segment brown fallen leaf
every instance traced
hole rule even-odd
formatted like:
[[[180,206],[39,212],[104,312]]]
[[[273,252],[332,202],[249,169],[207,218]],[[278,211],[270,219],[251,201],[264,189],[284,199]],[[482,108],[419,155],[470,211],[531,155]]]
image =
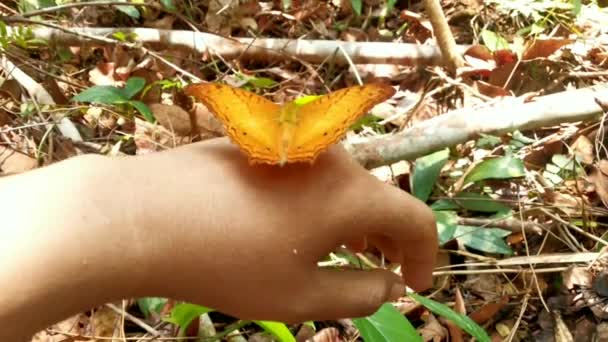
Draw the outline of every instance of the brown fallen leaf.
[[[575,41],[570,39],[556,38],[551,38],[547,39],[536,39],[529,43],[524,52],[522,58],[524,60],[528,60],[536,58],[544,58],[548,57],[558,50],[562,47],[571,43]]]
[[[479,81],[475,81],[474,86],[480,93],[486,96],[494,98],[497,97],[510,96],[513,94],[507,90],[501,87],[487,83],[488,82]]]
[[[590,288],[592,285],[593,275],[588,271],[586,267],[580,267],[573,265],[565,270],[562,275],[563,281],[563,286],[569,290],[572,290],[575,286],[577,287]]]
[[[592,164],[595,158],[594,153],[594,146],[588,137],[584,135],[579,135],[574,142],[571,147],[574,153],[579,159],[581,163],[589,165]]]
[[[5,175],[12,174],[16,174],[31,170],[38,166],[38,161],[35,159],[25,154],[6,147],[4,146],[0,146],[0,169],[1,173]]]
[[[463,330],[452,321],[446,320],[444,322],[447,326],[449,333],[451,342],[460,342],[464,341]],[[459,287],[456,287],[455,296],[455,300],[454,311],[461,314],[466,315],[466,311],[464,301]]]
[[[497,302],[493,302],[485,304],[476,311],[470,314],[469,317],[474,321],[479,324],[484,324],[495,316],[508,302],[508,296],[504,296]]]
[[[148,105],[150,109],[159,123],[161,125],[170,131],[182,136],[187,136],[191,134],[192,130],[191,118],[188,112],[178,106],[158,103]]]
[[[299,329],[295,337],[297,342],[305,342],[312,338],[315,334],[315,329],[312,325],[308,324],[302,324]]]
[[[12,98],[16,102],[21,102],[21,97],[23,93],[22,88],[16,79],[8,79],[3,82],[0,86],[0,97],[4,97],[7,96]]]
[[[483,45],[477,44],[470,47],[466,50],[464,55],[474,57],[474,58],[486,61],[493,61],[494,57],[490,49]]]
[[[591,183],[594,184],[595,190],[597,194],[600,198],[604,206],[608,207],[608,172],[604,172],[608,170],[608,160],[600,160],[594,167],[591,171],[588,178]]]
[[[433,314],[429,314],[426,322],[423,327],[416,330],[421,334],[423,341],[427,342],[430,341],[436,342],[440,342],[446,339],[448,335],[447,329],[441,325],[439,321],[435,318]]]
[[[340,338],[340,333],[338,329],[334,327],[328,327],[330,328],[325,328],[321,330],[312,337],[311,339],[307,340],[307,342],[341,342],[343,341],[341,337]]]
[[[8,124],[12,121],[11,118],[8,113],[4,109],[0,108],[0,127],[1,127]]]

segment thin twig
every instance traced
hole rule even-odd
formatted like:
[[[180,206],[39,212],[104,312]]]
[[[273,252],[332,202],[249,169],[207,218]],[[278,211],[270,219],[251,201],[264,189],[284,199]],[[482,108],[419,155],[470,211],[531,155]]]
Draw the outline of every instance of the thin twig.
[[[121,315],[124,315],[124,317],[143,329],[147,332],[153,336],[160,336],[160,332],[159,332],[155,329],[140,319],[121,309],[110,303],[107,303],[106,306],[111,309],[117,313]]]

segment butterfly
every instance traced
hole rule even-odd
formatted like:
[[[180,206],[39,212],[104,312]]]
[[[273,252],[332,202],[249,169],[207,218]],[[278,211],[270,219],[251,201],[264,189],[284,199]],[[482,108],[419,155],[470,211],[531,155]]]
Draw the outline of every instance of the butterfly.
[[[375,83],[344,88],[319,97],[300,105],[297,100],[281,105],[275,103],[261,96],[245,90],[218,83],[199,83],[187,86],[184,90],[186,94],[200,101],[223,123],[227,134],[247,156],[251,164],[259,163],[285,165],[286,163],[307,162],[311,163],[324,151],[343,137],[352,124],[376,105],[392,97],[396,91],[390,85]]]

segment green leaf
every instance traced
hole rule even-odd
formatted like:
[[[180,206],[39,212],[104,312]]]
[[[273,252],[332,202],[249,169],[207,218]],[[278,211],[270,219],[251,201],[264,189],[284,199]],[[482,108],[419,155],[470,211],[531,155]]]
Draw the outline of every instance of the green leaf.
[[[525,176],[525,171],[523,161],[511,155],[510,156],[488,159],[478,164],[467,176],[464,183],[474,182],[485,179],[506,179]]]
[[[258,325],[264,329],[267,332],[271,334],[276,338],[277,338],[279,342],[296,342],[296,339],[286,325],[282,323],[270,321],[253,321]]]
[[[444,166],[449,156],[449,149],[445,149],[417,159],[415,163],[412,180],[413,195],[421,201],[426,202],[431,193],[438,178],[441,170]]]
[[[117,9],[130,17],[135,19],[139,19],[140,15],[139,11],[136,7],[127,5],[128,6],[116,6]],[[130,1],[124,0],[119,0],[117,1],[124,2],[128,2]]]
[[[475,211],[487,213],[504,212],[509,211],[510,208],[493,199],[487,195],[483,194],[464,192],[456,194],[452,199],[443,199],[435,202],[430,206],[434,210],[455,210],[460,208]]]
[[[147,121],[153,123],[156,121],[154,116],[152,112],[149,107],[142,102],[140,101],[129,101],[128,103],[130,104],[138,110]]]
[[[283,8],[283,10],[288,10],[290,9],[292,5],[292,1],[290,0],[282,0]]]
[[[362,338],[366,342],[383,342],[406,341],[411,342],[422,341],[421,337],[409,321],[389,303],[384,303],[377,312],[370,316],[363,318],[359,318],[353,319],[353,322],[358,329]]]
[[[458,225],[454,233],[454,237],[459,241],[470,248],[489,253],[505,254],[509,255],[513,253],[510,247],[505,242],[503,238],[511,234],[511,232],[503,229],[495,228],[475,227]]]
[[[485,46],[489,48],[493,52],[498,50],[509,49],[509,45],[505,38],[496,33],[492,31],[486,30],[481,30],[481,37]]]
[[[362,12],[362,0],[351,0],[351,5],[356,14],[360,16]]]
[[[177,9],[174,4],[173,0],[162,0],[160,1],[164,8],[169,11],[174,12],[177,10]]]
[[[298,107],[302,106],[315,100],[322,96],[319,95],[308,95],[300,97],[293,101],[294,104]]]
[[[482,133],[480,133],[480,137],[476,142],[476,146],[480,148],[491,148],[497,145],[499,145],[502,141],[500,138],[495,136]]]
[[[129,99],[133,98],[145,85],[146,83],[145,79],[140,77],[132,77],[127,80],[127,81],[124,88],[122,90],[124,95]]]
[[[351,126],[348,130],[352,130],[356,131],[360,130],[365,126],[370,127],[374,131],[383,134],[386,132],[384,125],[379,124],[382,120],[382,118],[376,116],[371,114],[367,114],[369,115],[364,115],[360,118],[353,124]]]
[[[436,221],[438,233],[439,244],[440,246],[444,244],[453,238],[457,228],[457,220],[458,218],[455,212],[447,211],[433,211]]]
[[[137,299],[137,303],[140,310],[147,319],[152,312],[158,313],[168,300],[166,298],[154,297],[145,297]]]
[[[257,88],[270,88],[276,85],[278,83],[272,79],[264,77],[250,77],[246,79],[248,83]]]
[[[178,326],[183,330],[187,329],[190,323],[197,317],[206,313],[213,311],[212,309],[198,305],[187,303],[180,303],[175,306],[168,317],[162,319],[167,322],[172,323]]]
[[[118,104],[127,102],[128,98],[124,94],[122,90],[116,87],[110,86],[94,86],[89,88],[78,94],[71,99],[73,101],[89,103],[114,104]]]
[[[409,296],[432,312],[438,315],[446,318],[455,323],[459,327],[475,338],[477,342],[490,342],[491,340],[487,333],[477,324],[473,320],[466,316],[458,313],[446,306],[440,303],[414,293],[408,293]]]
[[[388,14],[393,10],[395,5],[397,1],[398,0],[388,0],[387,3],[387,14]]]

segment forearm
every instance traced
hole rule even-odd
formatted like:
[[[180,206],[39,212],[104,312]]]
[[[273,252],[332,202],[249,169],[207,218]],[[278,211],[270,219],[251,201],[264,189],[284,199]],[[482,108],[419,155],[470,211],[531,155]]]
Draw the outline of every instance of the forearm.
[[[73,159],[24,174],[0,179],[0,203],[2,223],[0,227],[0,278],[2,282],[0,293],[0,341],[16,341],[23,340],[36,331],[80,311],[101,303],[135,294],[138,290],[141,268],[137,261],[136,231],[130,206],[124,203],[131,201],[128,188],[120,174],[120,168],[110,158],[87,156]]]

